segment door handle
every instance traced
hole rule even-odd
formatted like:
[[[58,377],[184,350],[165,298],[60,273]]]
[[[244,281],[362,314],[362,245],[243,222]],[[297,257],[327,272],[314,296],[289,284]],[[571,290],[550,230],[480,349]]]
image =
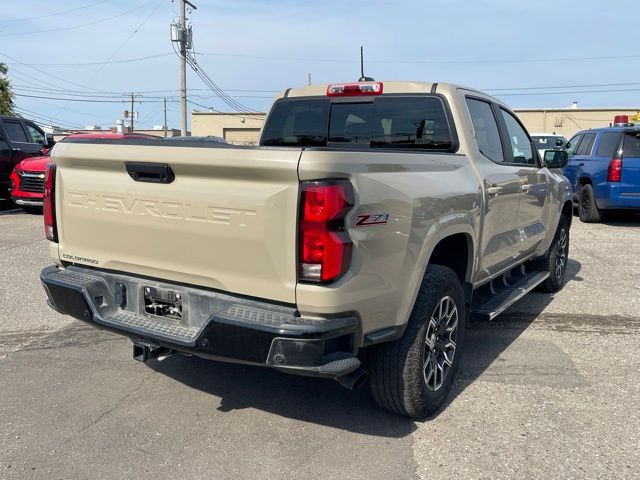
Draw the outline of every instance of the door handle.
[[[169,165],[165,164],[126,162],[126,169],[128,173],[133,180],[138,182],[159,183],[169,184],[174,181],[175,177],[174,173]]]
[[[583,167],[584,166],[584,162],[582,162],[578,164],[579,167]]]
[[[489,186],[488,188],[487,186],[487,191],[488,195],[497,195],[501,193],[502,193],[502,191],[503,187],[499,186]]]
[[[522,192],[528,193],[532,186],[531,184],[525,184],[521,185]]]

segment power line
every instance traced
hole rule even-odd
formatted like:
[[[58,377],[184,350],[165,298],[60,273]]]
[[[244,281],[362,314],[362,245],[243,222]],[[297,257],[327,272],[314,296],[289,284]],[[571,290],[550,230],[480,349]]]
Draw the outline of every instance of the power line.
[[[47,123],[48,124],[53,123],[52,118],[36,112],[31,111],[27,109],[20,107],[15,107],[16,111],[25,113],[21,113],[21,115],[25,114],[31,117],[38,119],[39,122]],[[75,124],[71,122],[61,120],[55,123],[60,123],[60,126],[70,127],[75,128],[79,127],[79,124]]]
[[[201,79],[218,97],[221,100],[228,106],[239,113],[246,113],[249,117],[251,113],[255,113],[254,111],[238,102],[229,95],[211,79],[196,62],[195,57],[192,57],[188,55],[185,58],[188,64]]]
[[[629,92],[640,91],[640,87],[636,89],[619,89],[597,90],[568,91],[558,92],[542,92],[520,93],[493,94],[497,97],[522,96],[530,96],[553,95],[574,94],[597,93],[608,93]]]
[[[12,86],[21,88],[67,94],[81,94],[84,96],[94,96],[98,97],[107,96],[118,96],[122,93],[119,91],[106,91],[93,94],[80,91],[55,88],[45,88],[38,85],[22,85],[12,84]],[[259,93],[277,93],[281,90],[240,89],[225,89],[226,92],[236,92]],[[156,93],[160,94],[175,93],[179,92],[179,89],[168,89],[166,90],[136,90],[137,93],[148,94]],[[188,90],[199,92],[210,92],[209,88],[194,88]],[[157,97],[149,97],[152,98],[164,98],[162,95]],[[24,81],[22,78],[18,80]]]
[[[118,64],[131,63],[171,56],[174,54],[171,53],[165,53],[159,54],[151,55],[140,57],[117,60],[113,60],[100,62],[89,62],[67,63],[40,63],[28,64],[32,66],[45,67],[75,67],[94,66],[106,64]],[[8,65],[12,65],[12,63],[8,61]]]
[[[36,71],[40,73],[64,82],[84,89],[93,91],[100,92],[100,90],[87,87],[84,86],[53,75],[45,71],[29,65],[6,54],[0,51],[0,55],[1,55],[22,65]]]
[[[56,97],[42,96],[23,94],[17,94],[16,92],[15,96],[22,97],[35,98],[52,100],[65,101],[69,101],[91,103],[124,103],[124,100],[93,99],[64,98]],[[163,100],[139,100],[138,103],[161,103]]]
[[[618,56],[571,57],[563,58],[525,59],[521,58],[515,59],[489,59],[467,60],[439,60],[435,59],[423,60],[408,59],[404,60],[392,59],[379,59],[367,60],[368,63],[391,64],[481,64],[526,63],[580,62],[585,61],[608,60],[629,59],[640,58],[640,55],[622,55]],[[201,52],[197,55],[245,58],[302,62],[346,63],[351,64],[358,63],[358,59],[317,58],[301,57],[290,57],[246,54],[215,52],[209,52],[203,53]]]
[[[83,24],[58,28],[42,30],[22,32],[6,33],[0,34],[0,36],[19,36],[43,33],[46,33],[60,31],[66,31],[85,27],[94,25],[115,19],[126,15],[133,12],[141,9],[153,3],[158,0],[152,0],[148,2],[137,7],[122,13],[110,17],[95,21]]]
[[[9,23],[29,21],[52,17],[54,16],[58,16],[77,11],[89,8],[99,4],[106,2],[110,0],[100,0],[90,4],[79,7],[50,14],[32,17],[13,19],[8,20],[0,21],[0,23],[4,24]]]
[[[640,85],[640,82],[631,82],[629,83],[618,83],[596,84],[575,85],[557,86],[528,87],[521,87],[499,88],[495,88],[483,89],[486,91],[501,91],[524,90],[534,90],[555,89],[578,88],[604,87],[619,86],[629,86]]]

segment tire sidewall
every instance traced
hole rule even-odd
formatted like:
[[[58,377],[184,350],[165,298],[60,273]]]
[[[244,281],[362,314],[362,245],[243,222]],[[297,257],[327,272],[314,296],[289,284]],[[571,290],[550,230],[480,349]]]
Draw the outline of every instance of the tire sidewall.
[[[409,380],[413,385],[418,388],[423,401],[417,407],[417,411],[408,411],[407,413],[416,418],[425,417],[441,406],[452,387],[455,380],[462,356],[465,336],[466,316],[466,309],[463,290],[455,274],[451,270],[451,275],[446,277],[446,281],[426,292],[421,292],[417,300],[421,305],[413,311],[411,321],[420,324],[411,347],[420,351],[419,364],[409,364],[406,373]],[[458,312],[458,324],[456,338],[456,350],[452,364],[441,387],[435,392],[428,389],[424,381],[423,370],[425,356],[424,347],[429,320],[432,314],[442,298],[449,295],[455,302]],[[411,408],[409,402],[405,402],[406,409]]]
[[[579,191],[579,198],[578,209],[579,217],[582,222],[596,222],[600,220],[600,213],[598,209],[593,191],[593,187],[589,184],[584,184]],[[585,211],[583,207],[583,202],[588,199],[589,207],[588,211]]]
[[[564,216],[561,216],[559,225],[553,242],[549,250],[547,270],[549,271],[550,286],[552,286],[553,291],[559,290],[565,283],[567,272],[570,247],[570,231],[567,220]],[[566,234],[566,241],[567,243],[565,251],[565,266],[561,277],[559,280],[555,274],[555,269],[557,257],[557,250],[561,235],[562,230],[564,230]]]

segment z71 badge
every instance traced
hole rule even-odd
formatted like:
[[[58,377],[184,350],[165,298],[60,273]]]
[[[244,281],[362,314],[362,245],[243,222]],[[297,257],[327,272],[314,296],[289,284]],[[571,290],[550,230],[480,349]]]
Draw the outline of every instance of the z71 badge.
[[[374,213],[370,214],[363,214],[356,217],[355,227],[364,226],[368,226],[385,224],[388,222],[389,214],[387,213]]]

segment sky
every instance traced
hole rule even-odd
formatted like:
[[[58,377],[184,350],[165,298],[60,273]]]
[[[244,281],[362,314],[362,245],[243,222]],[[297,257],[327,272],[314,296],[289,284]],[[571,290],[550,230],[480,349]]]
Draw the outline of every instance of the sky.
[[[379,80],[406,80],[452,82],[487,91],[513,107],[564,107],[577,100],[579,107],[638,107],[640,103],[640,39],[636,0],[618,0],[613,7],[601,0],[438,0],[418,1],[192,0],[198,8],[187,14],[193,29],[194,56],[201,70],[238,103],[249,111],[266,111],[276,91],[306,84],[310,73],[313,84],[356,80],[359,76],[359,47],[365,46],[365,73]],[[21,0],[0,0],[0,61],[8,65],[18,111],[40,122],[78,129],[88,125],[110,126],[130,108],[124,93],[136,92],[137,127],[147,128],[164,123],[162,98],[168,98],[168,128],[179,128],[179,61],[170,42],[169,25],[178,18],[179,0]],[[193,71],[188,70],[189,109],[232,111]]]

